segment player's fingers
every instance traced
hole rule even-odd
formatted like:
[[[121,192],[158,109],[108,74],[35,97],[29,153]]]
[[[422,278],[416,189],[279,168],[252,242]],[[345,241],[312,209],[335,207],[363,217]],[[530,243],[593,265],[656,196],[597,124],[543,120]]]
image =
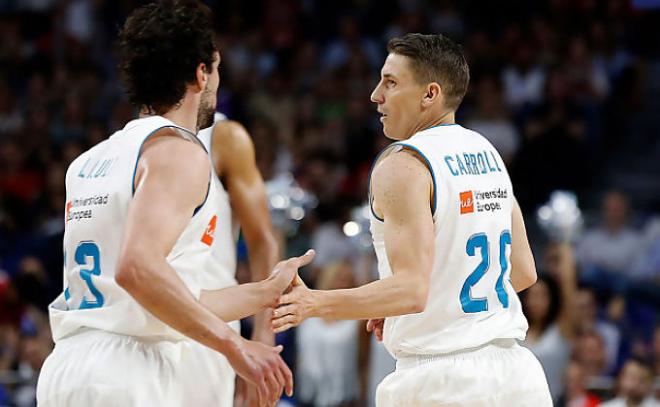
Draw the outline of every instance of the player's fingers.
[[[286,324],[298,325],[297,324],[297,317],[294,315],[286,315],[279,318],[273,320],[271,324],[273,329],[277,329]]]
[[[293,394],[293,376],[291,371],[284,361],[282,359],[280,368],[285,380],[285,391],[287,395],[287,396],[291,397]]]
[[[284,364],[281,360],[281,359],[276,362],[275,370],[274,368],[275,379],[276,378],[278,383],[278,387],[277,398],[279,398],[285,389],[287,385],[287,381],[283,371],[282,369],[282,365]]]
[[[257,388],[257,402],[259,406],[263,406],[264,404],[264,394],[266,389],[266,383],[262,381],[263,382],[258,383]]]
[[[279,304],[282,305],[294,303],[297,301],[298,297],[298,291],[295,289],[287,293],[281,296],[280,295]]]
[[[311,249],[309,249],[306,253],[301,256],[290,259],[292,261],[292,265],[298,268],[302,267],[310,263],[313,259],[315,255],[315,251]]]
[[[236,380],[235,400],[235,404],[239,406],[243,406],[246,402],[247,398],[246,396],[247,390],[246,382],[240,378]]]
[[[281,396],[282,393],[286,384],[284,376],[280,370],[283,363],[282,359],[277,355],[270,360],[269,366],[271,375],[270,376],[272,382],[274,387],[270,400],[272,402],[273,406]]]
[[[370,319],[369,319],[366,325],[366,331],[368,332],[372,332],[374,328],[374,320]]]
[[[383,337],[382,334],[382,328],[377,328],[375,331],[375,333],[377,340],[382,342]]]
[[[289,329],[294,327],[295,325],[289,323],[277,328],[273,328],[273,332],[276,333],[280,333],[285,331]]]
[[[277,379],[278,387],[278,398],[282,391],[286,385],[286,379],[283,373],[279,362],[278,361],[277,365],[274,370],[274,374],[276,381]]]
[[[280,306],[274,310],[273,311],[273,319],[276,319],[294,313],[296,307],[294,305],[288,304],[290,305],[284,305]]]
[[[281,393],[283,386],[279,384],[274,372],[275,368],[275,363],[271,362],[269,365],[267,377],[268,377],[268,392],[266,402],[267,400],[267,405],[272,405],[277,399]]]

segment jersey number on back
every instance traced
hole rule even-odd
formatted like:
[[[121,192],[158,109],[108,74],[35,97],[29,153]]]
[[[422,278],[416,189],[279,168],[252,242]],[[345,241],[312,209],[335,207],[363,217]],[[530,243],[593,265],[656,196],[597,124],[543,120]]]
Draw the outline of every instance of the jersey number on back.
[[[462,287],[460,294],[460,300],[463,311],[467,313],[474,313],[488,310],[488,302],[487,298],[473,298],[471,294],[471,289],[486,273],[490,267],[489,241],[486,235],[482,233],[473,235],[468,239],[466,247],[466,253],[470,256],[476,256],[476,249],[479,249],[482,260],[477,267],[468,277]],[[508,295],[504,286],[504,278],[505,274],[508,269],[508,263],[506,255],[506,246],[511,244],[511,236],[509,231],[506,230],[501,233],[499,243],[499,252],[500,274],[495,285],[495,289],[499,301],[504,308],[508,308],[509,304]]]
[[[81,278],[86,284],[94,299],[92,299],[83,294],[79,308],[84,309],[99,308],[103,306],[104,302],[104,296],[93,283],[92,276],[98,276],[101,274],[100,257],[100,250],[96,243],[89,241],[80,242],[76,250],[74,256],[74,260],[80,269],[79,274]]]

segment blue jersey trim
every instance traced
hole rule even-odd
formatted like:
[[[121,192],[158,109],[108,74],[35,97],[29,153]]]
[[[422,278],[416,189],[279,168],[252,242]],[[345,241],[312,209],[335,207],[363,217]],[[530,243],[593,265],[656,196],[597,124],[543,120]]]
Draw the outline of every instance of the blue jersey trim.
[[[194,217],[204,205],[206,202],[208,198],[210,189],[211,187],[211,178],[213,175],[213,173],[211,173],[209,179],[206,195],[203,202],[196,208],[195,209],[192,216]]]
[[[375,212],[373,208],[373,197],[371,191],[371,181],[374,168],[384,153],[390,150],[394,147],[399,146],[413,150],[425,161],[426,166],[427,166],[432,177],[433,187],[433,201],[431,209],[432,209],[432,216],[434,216],[436,211],[438,198],[436,178],[433,169],[429,160],[424,153],[421,152],[417,147],[401,142],[395,142],[382,150],[373,162],[369,175],[368,186],[368,197],[370,210],[375,219],[384,223],[384,219],[380,218]]]
[[[437,208],[438,193],[436,180],[435,173],[429,159],[426,156],[421,150],[414,146],[403,142],[398,142],[393,145],[398,145],[403,147],[408,148],[416,152],[420,156],[422,157],[425,163],[429,170],[432,177],[433,187],[433,195],[432,212],[432,216],[434,216]]]
[[[202,142],[197,138],[197,136],[186,129],[173,125],[165,125],[155,129],[146,136],[141,143],[138,152],[135,162],[134,170],[131,182],[132,196],[134,196],[135,190],[135,178],[139,161],[142,154],[142,149],[145,142],[158,131],[164,128],[174,128],[183,130],[191,134],[196,139],[198,144],[203,148],[207,155],[209,155],[209,153]],[[192,216],[194,217],[204,205],[206,202],[209,194],[211,179],[213,172],[210,173],[209,180],[206,195],[204,200],[194,211]],[[211,161],[211,166],[213,165]]]

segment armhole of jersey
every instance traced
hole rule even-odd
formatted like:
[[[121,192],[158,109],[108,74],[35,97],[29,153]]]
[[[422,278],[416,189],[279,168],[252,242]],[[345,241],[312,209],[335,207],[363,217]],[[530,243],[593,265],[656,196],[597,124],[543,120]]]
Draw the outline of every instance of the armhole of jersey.
[[[385,221],[375,213],[373,206],[373,198],[372,191],[371,182],[373,171],[381,158],[384,158],[384,154],[390,152],[393,148],[397,146],[395,143],[393,143],[382,150],[376,157],[372,165],[369,173],[368,184],[368,198],[370,210],[375,219],[381,222]]]
[[[213,175],[213,173],[211,173],[209,177],[209,180],[207,186],[207,190],[206,195],[203,202],[194,210],[192,217],[194,217],[204,205],[207,201],[209,194],[209,193],[211,186],[211,178]]]
[[[412,145],[404,143],[394,143],[399,146],[400,146],[404,149],[408,149],[413,151],[422,158],[430,173],[432,177],[433,189],[433,194],[431,208],[432,214],[434,218],[437,207],[438,197],[438,193],[435,173],[432,166],[430,161],[426,155],[418,148]]]
[[[145,142],[151,138],[156,132],[164,128],[170,127],[186,131],[188,130],[175,126],[169,125],[165,125],[155,129],[144,138],[140,144],[137,156],[135,162],[134,170],[131,182],[132,196],[134,196],[135,190],[135,178],[137,171],[138,164],[142,154],[142,150]],[[209,193],[211,185],[211,178],[213,175],[213,171],[211,168],[211,172],[209,175],[206,194],[204,200],[194,211],[192,216],[194,217],[204,205],[206,203]],[[202,147],[209,157],[210,156],[204,145],[197,137],[197,136],[191,133],[192,136],[196,139],[197,143]],[[211,161],[211,167],[214,165]]]

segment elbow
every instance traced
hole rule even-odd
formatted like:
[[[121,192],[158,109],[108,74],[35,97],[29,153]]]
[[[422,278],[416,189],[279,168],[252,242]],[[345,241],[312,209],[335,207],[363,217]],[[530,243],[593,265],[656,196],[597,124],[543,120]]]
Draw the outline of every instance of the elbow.
[[[134,291],[140,284],[143,279],[142,276],[144,268],[140,264],[134,257],[129,255],[123,258],[118,265],[115,275],[115,282],[123,289],[130,293]]]
[[[519,286],[517,291],[521,291],[530,287],[535,284],[538,278],[534,260],[532,256],[530,257],[521,268],[522,268],[522,273],[520,273],[520,279]]]
[[[416,282],[409,287],[409,292],[406,298],[410,299],[406,305],[406,314],[411,314],[420,313],[424,311],[426,307],[428,298],[429,290],[428,283],[419,281],[420,282]]]

